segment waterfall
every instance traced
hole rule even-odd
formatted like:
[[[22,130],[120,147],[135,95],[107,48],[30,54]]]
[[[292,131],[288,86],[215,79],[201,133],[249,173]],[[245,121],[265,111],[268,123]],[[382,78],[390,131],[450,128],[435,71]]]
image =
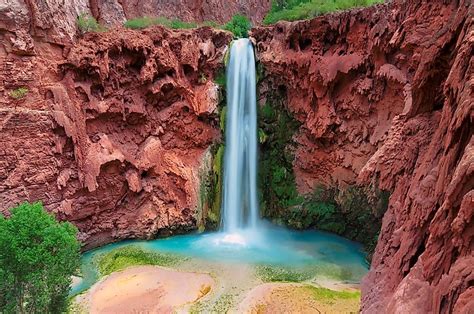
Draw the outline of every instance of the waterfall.
[[[249,39],[240,39],[233,42],[230,52],[230,58],[227,68],[227,95],[226,136],[224,162],[224,170],[221,229],[226,232],[233,233],[245,228],[256,228],[259,218],[257,187],[257,119],[256,96],[256,80],[255,59],[253,46]]]

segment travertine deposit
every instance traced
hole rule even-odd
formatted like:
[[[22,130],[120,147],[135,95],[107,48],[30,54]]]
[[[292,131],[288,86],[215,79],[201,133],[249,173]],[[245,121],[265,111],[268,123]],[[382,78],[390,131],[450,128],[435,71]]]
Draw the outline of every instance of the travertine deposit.
[[[259,58],[266,72],[266,89],[283,91],[286,95],[287,108],[302,125],[295,136],[296,149],[293,167],[300,192],[309,192],[317,184],[335,185],[364,184],[392,192],[369,275],[363,283],[362,313],[468,313],[474,311],[473,294],[474,265],[473,250],[474,141],[473,137],[474,105],[473,57],[474,45],[474,7],[470,1],[449,2],[437,1],[394,1],[390,4],[325,16],[308,21],[289,23],[282,22],[274,26],[255,29],[252,34],[255,39]]]
[[[199,219],[198,206],[201,161],[212,144],[220,139],[217,107],[221,91],[211,80],[223,64],[224,53],[232,34],[207,28],[176,32],[157,27],[140,32],[121,29],[105,33],[88,34],[71,49],[61,49],[55,45],[39,42],[35,42],[35,55],[19,56],[13,52],[4,54],[1,76],[4,85],[0,99],[1,161],[0,201],[3,211],[23,200],[41,201],[60,218],[71,221],[79,228],[81,238],[88,247],[124,238],[148,237],[196,228]],[[22,86],[29,88],[26,96],[16,100],[11,97],[11,92]]]
[[[57,1],[7,0],[0,4],[0,209],[3,213],[19,202],[40,200],[61,219],[70,220],[79,227],[81,239],[89,247],[125,238],[149,237],[197,228],[199,216],[199,169],[212,144],[220,140],[217,106],[221,92],[212,80],[223,64],[225,50],[232,37],[230,33],[208,28],[173,32],[157,26],[140,32],[117,27],[126,19],[146,15],[177,17],[190,21],[214,20],[222,22],[237,12],[250,13],[257,24],[269,6],[269,1],[220,2],[178,1],[174,6],[158,1]],[[395,0],[384,5],[323,16],[307,21],[277,24],[252,30],[258,57],[264,69],[262,104],[267,91],[279,91],[290,114],[302,124],[294,138],[296,145],[293,166],[299,192],[308,193],[318,184],[345,186],[358,184],[392,192],[369,275],[363,283],[362,312],[367,313],[474,313],[473,226],[474,190],[474,77],[474,6],[470,0],[450,1]],[[91,14],[114,30],[79,37],[75,20],[80,13]],[[11,97],[21,86],[28,90],[23,97]]]

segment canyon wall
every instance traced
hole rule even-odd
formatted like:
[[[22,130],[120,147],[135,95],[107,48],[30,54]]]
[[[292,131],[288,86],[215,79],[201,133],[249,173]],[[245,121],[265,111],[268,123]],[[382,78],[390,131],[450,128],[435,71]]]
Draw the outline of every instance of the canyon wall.
[[[265,74],[261,103],[266,103],[265,95],[268,90],[276,90],[285,95],[286,110],[301,124],[293,138],[295,145],[293,168],[299,193],[309,193],[317,184],[343,186],[357,184],[390,191],[391,195],[369,274],[363,282],[362,313],[469,313],[474,311],[473,209],[474,205],[474,77],[474,4],[465,1],[394,1],[389,4],[319,17],[312,20],[291,23],[281,22],[273,26],[254,29],[251,34],[256,43],[257,54]]]
[[[60,218],[72,221],[79,227],[81,240],[89,247],[125,238],[147,238],[196,228],[202,216],[199,204],[202,167],[209,164],[211,146],[221,140],[217,106],[222,91],[212,81],[222,66],[225,50],[232,34],[207,28],[184,31],[172,31],[157,27],[141,31],[118,29],[78,39],[76,20],[78,13],[89,13],[108,26],[120,25],[125,19],[143,15],[161,15],[189,20],[214,20],[223,22],[237,12],[249,13],[257,24],[269,6],[269,1],[219,2],[107,1],[95,0],[54,1],[8,0],[0,4],[0,207],[3,213],[20,201],[40,201]],[[392,193],[369,275],[364,280],[362,311],[366,313],[396,312],[401,313],[474,312],[474,276],[472,267],[474,188],[473,92],[474,8],[470,1],[396,1],[385,5],[324,16],[308,21],[285,23],[254,29],[252,33],[260,63],[264,69],[260,103],[264,105],[268,91],[277,91],[290,114],[300,124],[293,139],[295,143],[293,165],[298,191],[304,195],[320,185],[344,187],[356,184]],[[11,96],[19,87],[28,87],[23,97]]]
[[[80,238],[88,248],[119,239],[138,237],[144,238],[197,228],[202,215],[199,211],[199,188],[202,164],[210,157],[210,146],[221,139],[217,108],[221,92],[211,79],[223,66],[224,52],[232,37],[230,33],[207,28],[185,31],[171,31],[158,26],[140,32],[122,29],[105,33],[89,33],[70,49],[46,42],[32,42],[33,50],[25,56],[6,44],[1,52],[0,129],[0,202],[2,212],[22,201],[40,201],[59,218],[73,222],[80,229]],[[15,100],[12,93],[25,85],[28,90],[25,96]]]
[[[235,14],[242,14],[248,16],[254,25],[260,24],[270,7],[270,0],[263,0],[219,1],[215,0],[207,1],[182,0],[178,1],[146,0],[69,0],[65,1],[55,0],[5,0],[0,3],[0,36],[5,45],[12,46],[14,50],[23,53],[32,53],[34,48],[34,41],[40,41],[63,45],[70,45],[74,43],[77,35],[77,17],[82,14],[93,16],[102,24],[109,28],[120,26],[127,20],[139,17],[162,17],[197,22],[212,21],[221,24],[228,22]]]

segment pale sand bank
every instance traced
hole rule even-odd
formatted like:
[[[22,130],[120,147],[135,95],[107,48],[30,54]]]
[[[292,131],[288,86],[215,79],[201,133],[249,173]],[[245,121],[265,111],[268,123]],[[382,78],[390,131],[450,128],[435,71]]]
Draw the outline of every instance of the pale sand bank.
[[[198,300],[209,293],[214,286],[214,281],[210,275],[188,272],[181,272],[162,268],[155,266],[140,266],[126,269],[122,271],[111,274],[93,286],[87,294],[80,296],[76,299],[81,309],[88,313],[172,313],[180,307]]]

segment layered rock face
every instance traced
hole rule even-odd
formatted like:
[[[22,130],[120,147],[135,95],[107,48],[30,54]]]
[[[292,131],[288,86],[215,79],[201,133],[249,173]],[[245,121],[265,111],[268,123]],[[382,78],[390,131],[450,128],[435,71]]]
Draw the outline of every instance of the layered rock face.
[[[230,20],[235,14],[242,14],[248,16],[257,26],[263,19],[270,6],[270,0],[216,1],[218,0],[205,1],[179,0],[181,1],[141,0],[70,0],[66,1],[56,0],[4,0],[0,5],[0,38],[17,51],[29,54],[33,53],[33,41],[40,41],[64,45],[71,45],[76,40],[77,26],[77,17],[81,14],[93,16],[101,23],[108,27],[121,26],[126,20],[144,16],[155,17],[177,18],[186,21],[200,22],[209,21],[224,23]]]
[[[224,52],[232,37],[229,33],[208,28],[176,32],[157,27],[142,32],[122,30],[98,34],[88,34],[70,50],[39,42],[34,43],[35,55],[19,56],[13,52],[2,51],[2,64],[1,79],[4,83],[0,100],[0,157],[0,204],[3,212],[21,201],[40,201],[60,218],[73,222],[80,230],[81,240],[89,247],[123,238],[148,237],[196,228],[199,217],[198,209],[200,165],[211,144],[220,139],[217,108],[220,90],[212,81],[214,75],[223,65]],[[20,86],[27,86],[29,91],[24,98],[14,100],[10,93]]]
[[[310,21],[288,23],[252,30],[259,58],[265,68],[267,88],[287,93],[287,109],[302,124],[294,139],[297,143],[293,166],[300,193],[309,192],[317,184],[342,186],[356,183],[375,187],[392,192],[369,274],[363,282],[362,313],[469,313],[474,311],[473,224],[474,198],[474,83],[473,79],[474,51],[474,5],[469,1],[395,1],[387,5],[320,17]]]
[[[205,21],[215,21],[219,23],[224,23],[230,20],[234,14],[241,14],[249,17],[254,24],[259,24],[263,19],[270,6],[270,0],[247,0],[235,1],[209,0],[205,1],[201,0],[188,0],[172,1],[152,0],[146,1],[128,0],[122,1],[116,0],[112,1],[106,0],[91,0],[91,7],[93,14],[107,25],[117,25],[117,23],[122,23],[127,19],[145,16],[160,16],[170,18],[177,18],[186,21],[202,22]]]

